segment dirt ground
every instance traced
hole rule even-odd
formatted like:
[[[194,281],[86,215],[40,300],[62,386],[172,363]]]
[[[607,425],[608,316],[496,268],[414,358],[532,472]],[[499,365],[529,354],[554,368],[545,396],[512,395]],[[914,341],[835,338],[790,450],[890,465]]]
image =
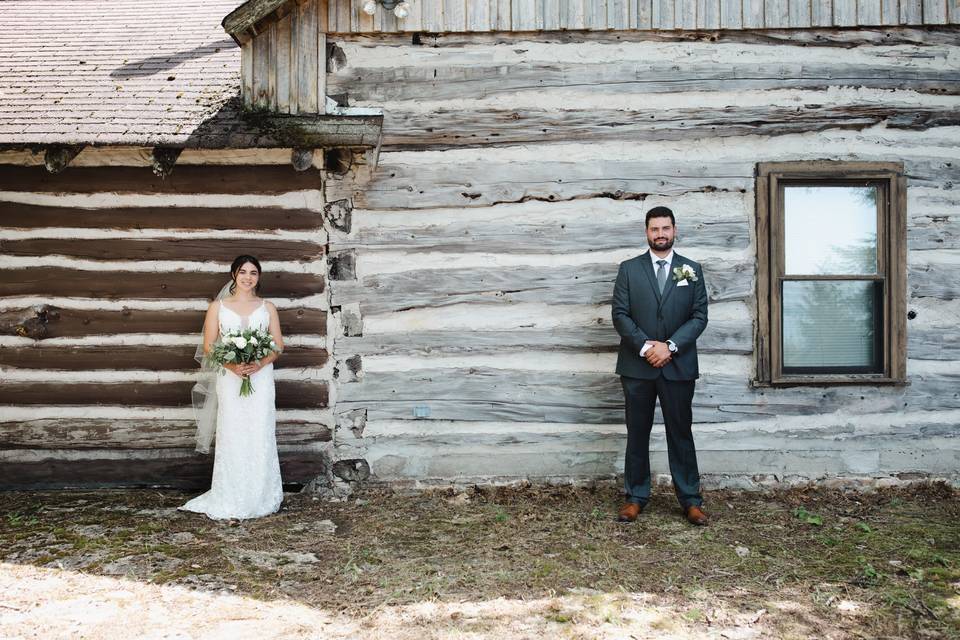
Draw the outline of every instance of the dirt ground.
[[[188,496],[172,491],[121,491],[0,494],[0,638],[248,638],[468,639],[482,638],[700,638],[734,640],[768,638],[960,638],[960,493],[941,484],[859,493],[809,489],[764,493],[711,492],[707,496],[712,525],[699,529],[685,523],[671,495],[661,489],[635,525],[614,523],[619,494],[611,483],[588,488],[528,486],[403,494],[366,488],[348,502],[327,503],[305,494],[289,494],[279,514],[254,521],[217,522],[175,510]]]

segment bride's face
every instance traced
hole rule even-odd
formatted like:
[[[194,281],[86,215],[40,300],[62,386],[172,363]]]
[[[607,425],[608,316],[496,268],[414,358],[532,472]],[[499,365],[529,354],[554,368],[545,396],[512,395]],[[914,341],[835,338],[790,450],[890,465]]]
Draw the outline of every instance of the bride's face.
[[[254,294],[256,286],[259,280],[260,275],[258,270],[252,263],[248,262],[242,265],[236,272],[234,277],[236,284],[236,288],[235,293]]]

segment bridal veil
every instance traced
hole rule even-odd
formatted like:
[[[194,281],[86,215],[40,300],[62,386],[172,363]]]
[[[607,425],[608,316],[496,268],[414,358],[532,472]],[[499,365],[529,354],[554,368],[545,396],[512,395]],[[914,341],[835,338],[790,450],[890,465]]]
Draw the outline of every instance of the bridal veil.
[[[194,358],[201,366],[196,382],[191,391],[192,405],[197,426],[196,439],[196,451],[205,454],[209,452],[215,436],[217,423],[218,403],[216,388],[216,380],[219,370],[215,363],[207,357],[204,348],[205,338],[204,331],[201,330],[200,340],[195,352]],[[224,285],[213,300],[218,301],[230,295],[231,281]]]

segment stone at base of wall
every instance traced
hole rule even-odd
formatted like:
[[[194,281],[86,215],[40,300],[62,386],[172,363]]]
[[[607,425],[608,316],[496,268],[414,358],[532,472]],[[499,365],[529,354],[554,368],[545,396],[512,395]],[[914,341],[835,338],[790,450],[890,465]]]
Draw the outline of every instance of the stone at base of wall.
[[[884,476],[827,476],[815,478],[797,475],[778,476],[773,474],[741,475],[706,474],[701,477],[704,490],[730,489],[748,491],[761,491],[769,489],[783,489],[809,486],[829,489],[863,491],[868,491],[926,483],[943,482],[955,488],[960,488],[960,473],[947,475],[940,474],[903,473]],[[519,487],[537,485],[546,485],[586,487],[611,485],[619,487],[622,483],[622,475],[609,475],[600,477],[532,476],[523,478],[509,477],[478,477],[450,479],[432,479],[372,480],[365,482],[364,486],[390,489],[400,492],[414,492],[447,489],[461,490],[474,486],[506,486]],[[653,479],[658,486],[670,487],[671,481],[669,474],[656,474]]]
[[[327,476],[321,475],[302,486],[301,493],[309,493],[323,500],[333,502],[342,502],[347,500],[359,486],[355,483],[345,481],[331,475]]]

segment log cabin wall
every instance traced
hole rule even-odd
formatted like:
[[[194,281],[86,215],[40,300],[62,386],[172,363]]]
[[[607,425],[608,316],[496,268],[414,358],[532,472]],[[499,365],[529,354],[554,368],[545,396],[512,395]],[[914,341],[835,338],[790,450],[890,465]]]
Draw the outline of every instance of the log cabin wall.
[[[402,19],[381,7],[371,16],[363,11],[364,0],[300,0],[284,3],[261,1],[248,2],[226,17],[224,24],[241,45],[241,94],[245,105],[258,110],[292,114],[324,113],[326,92],[324,66],[328,34],[411,34],[415,39],[424,34],[457,33],[502,33],[543,31],[598,32],[620,32],[623,37],[632,32],[707,29],[726,30],[876,26],[942,25],[960,22],[960,5],[954,0],[409,0],[409,15]],[[257,20],[257,10],[266,5],[277,7]],[[582,36],[572,35],[571,42]]]
[[[278,306],[288,348],[277,364],[278,438],[284,482],[304,483],[329,471],[332,430],[329,384],[333,369],[327,348],[328,294],[326,279],[326,234],[320,169],[297,172],[290,166],[290,150],[239,152],[184,152],[169,178],[158,179],[147,166],[130,166],[150,157],[149,150],[88,150],[59,175],[52,175],[29,154],[8,154],[0,169],[0,251],[3,271],[0,299],[0,488],[31,487],[160,485],[193,488],[208,485],[213,457],[195,454],[190,392],[197,366],[193,358],[207,303],[227,281],[230,261],[241,252],[257,255],[264,265],[263,294]]]
[[[329,34],[328,91],[358,105],[385,109],[384,136],[376,170],[360,165],[326,183],[326,200],[352,210],[352,227],[331,233],[330,251],[348,257],[353,271],[331,282],[332,303],[344,317],[332,350],[337,360],[353,362],[353,381],[340,380],[337,405],[341,454],[367,460],[376,478],[439,481],[451,479],[596,476],[622,471],[625,436],[621,388],[613,371],[618,337],[610,322],[610,301],[617,264],[645,250],[643,214],[654,205],[669,205],[679,217],[678,251],[703,263],[711,300],[710,323],[700,341],[701,368],[693,416],[702,472],[727,484],[918,473],[957,479],[960,457],[960,290],[955,272],[960,262],[960,31],[947,29],[744,31],[674,34],[637,32],[470,34],[408,36]],[[756,303],[755,170],[758,162],[808,159],[903,161],[908,177],[909,360],[907,386],[754,388]],[[663,428],[654,428],[655,469],[667,471]]]

